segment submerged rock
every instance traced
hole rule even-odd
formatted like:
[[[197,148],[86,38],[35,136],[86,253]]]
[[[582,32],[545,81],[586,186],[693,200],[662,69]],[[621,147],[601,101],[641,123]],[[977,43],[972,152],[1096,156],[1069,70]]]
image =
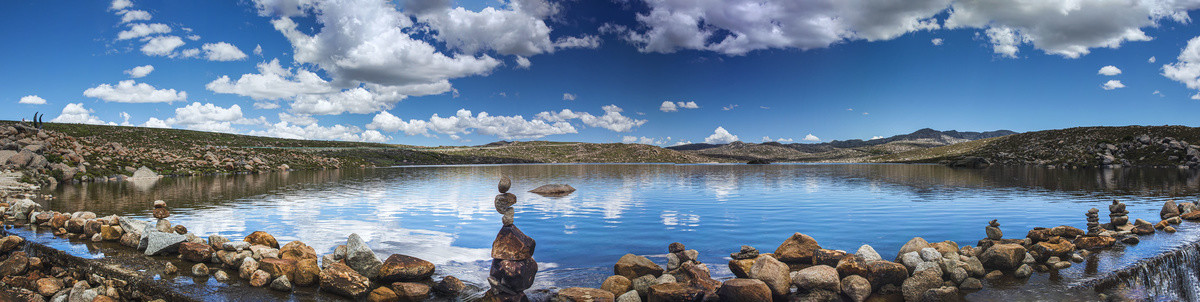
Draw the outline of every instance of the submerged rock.
[[[144,254],[151,256],[172,253],[176,252],[179,245],[187,240],[186,236],[171,233],[159,232],[150,232],[147,237],[147,245]]]
[[[529,191],[529,192],[541,195],[548,196],[564,196],[572,193],[577,190],[570,185],[564,184],[547,184],[534,189]]]

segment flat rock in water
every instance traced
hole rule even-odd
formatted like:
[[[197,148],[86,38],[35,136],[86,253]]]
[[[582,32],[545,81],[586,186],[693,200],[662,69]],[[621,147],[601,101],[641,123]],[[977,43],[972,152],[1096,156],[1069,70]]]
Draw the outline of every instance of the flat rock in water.
[[[135,171],[130,179],[154,179],[159,178],[159,175],[154,171],[144,166],[139,168],[139,169]]]
[[[549,185],[544,185],[529,191],[529,192],[546,196],[565,196],[573,193],[576,189],[569,185],[565,184],[547,184]]]
[[[186,236],[171,233],[159,232],[150,232],[147,237],[147,243],[145,251],[144,250],[145,255],[156,255],[175,252],[180,244],[187,240]]]

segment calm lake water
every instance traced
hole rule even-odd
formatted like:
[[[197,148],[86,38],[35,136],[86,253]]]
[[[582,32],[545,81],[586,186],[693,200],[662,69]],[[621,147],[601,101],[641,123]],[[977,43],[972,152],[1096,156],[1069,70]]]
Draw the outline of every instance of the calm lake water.
[[[582,286],[598,287],[624,253],[640,254],[664,264],[668,243],[679,241],[698,251],[718,279],[732,277],[726,266],[729,254],[748,244],[768,254],[795,231],[809,234],[825,248],[852,251],[868,243],[889,260],[911,238],[918,235],[932,242],[950,240],[968,246],[985,237],[984,228],[989,220],[998,219],[1007,238],[1023,238],[1030,228],[1069,225],[1084,229],[1086,210],[1093,207],[1101,209],[1103,222],[1107,222],[1107,206],[1114,198],[1129,204],[1130,217],[1157,222],[1158,212],[1165,200],[1193,201],[1200,188],[1200,174],[1178,169],[1067,170],[1025,167],[963,170],[934,165],[630,165],[570,164],[407,167],[159,179],[156,183],[101,183],[60,186],[48,206],[57,211],[84,210],[150,219],[150,201],[164,199],[173,211],[170,220],[199,235],[219,234],[235,239],[257,230],[269,232],[282,242],[301,240],[322,254],[330,252],[352,232],[361,235],[382,259],[395,252],[425,259],[438,264],[438,275],[449,274],[485,287],[490,245],[502,223],[492,204],[500,174],[510,175],[516,196],[516,225],[538,242],[535,257],[541,268],[535,288]],[[1177,234],[1148,236],[1142,244],[1051,276],[1042,275],[1031,282],[1045,282],[1060,287],[1200,237],[1200,232],[1186,223]],[[545,197],[525,192],[546,183],[568,183],[579,190],[566,197]]]

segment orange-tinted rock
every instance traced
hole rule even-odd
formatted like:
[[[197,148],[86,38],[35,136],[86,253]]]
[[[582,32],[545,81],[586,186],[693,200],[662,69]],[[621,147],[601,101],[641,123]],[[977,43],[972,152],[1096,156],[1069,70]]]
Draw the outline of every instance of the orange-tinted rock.
[[[381,286],[370,292],[367,298],[367,301],[372,302],[399,302],[399,297],[395,293],[395,292],[388,287],[384,286]]]
[[[419,281],[427,279],[434,273],[435,267],[431,262],[414,257],[398,254],[393,254],[385,260],[379,270],[378,279],[382,281]]]
[[[319,259],[314,249],[299,241],[293,241],[286,244],[279,249],[279,255],[281,259],[293,260],[298,261],[305,259]]]
[[[0,240],[0,252],[6,252],[11,251],[15,249],[24,242],[24,239],[18,236],[13,235],[9,235]]]
[[[165,219],[169,217],[170,215],[169,211],[164,207],[159,207],[161,208],[154,208],[152,211],[152,215],[157,219]]]
[[[397,296],[400,302],[417,302],[425,300],[429,296],[430,288],[427,284],[412,282],[395,282],[390,285],[390,287]]]
[[[296,278],[296,262],[292,260],[288,260],[271,258],[263,258],[258,261],[258,269],[269,273],[272,279],[282,276],[289,276],[289,281]]]
[[[1013,270],[1022,264],[1027,250],[1023,246],[1015,244],[996,244],[989,248],[979,257],[985,267],[989,269],[1007,271]]]
[[[244,241],[252,244],[257,244],[267,246],[278,249],[280,247],[278,243],[275,238],[271,235],[265,232],[261,231],[256,231],[244,237]]]
[[[704,299],[704,292],[699,289],[687,286],[681,283],[667,283],[650,286],[648,296],[648,301],[653,302],[673,302],[696,301],[700,301]]]
[[[870,268],[865,260],[862,256],[854,255],[852,256],[843,258],[835,267],[839,274],[839,278],[844,278],[852,275],[856,275],[866,277],[870,275]]]
[[[1200,220],[1200,211],[1192,211],[1178,216],[1185,220]]]
[[[812,259],[813,260],[812,265],[826,265],[832,267],[836,267],[839,262],[845,257],[849,255],[845,251],[837,250],[822,249],[818,249],[813,252]]]
[[[638,277],[649,274],[658,277],[662,275],[663,271],[661,267],[645,257],[631,254],[623,255],[614,266],[614,275],[620,275],[632,280]]]
[[[518,228],[514,225],[509,225],[501,228],[496,237],[492,246],[491,255],[493,259],[516,260],[523,260],[531,258],[534,252],[536,245],[536,241],[526,235]]]
[[[692,287],[700,289],[709,294],[714,294],[721,282],[712,279],[708,271],[704,269],[699,265],[694,262],[686,262],[673,274],[677,278],[677,282],[684,283]]]
[[[212,256],[215,251],[208,244],[189,242],[184,242],[179,245],[178,250],[181,258],[193,262],[206,262],[211,260]]]
[[[615,301],[615,295],[608,291],[600,289],[577,287],[572,287],[559,290],[555,297],[555,301],[568,302],[610,302]]]
[[[319,281],[319,276],[321,271],[316,259],[305,259],[297,261],[296,268],[295,279],[291,279],[293,284],[297,286],[309,286],[317,284]]]
[[[1055,241],[1039,242],[1030,246],[1029,252],[1036,257],[1038,262],[1043,262],[1047,259],[1053,256],[1062,259],[1070,259],[1070,254],[1075,251],[1075,247],[1070,241],[1059,239]]]
[[[602,284],[601,289],[611,292],[613,295],[618,296],[625,293],[632,289],[632,285],[631,280],[623,276],[614,275],[607,278]]]
[[[1057,236],[1061,237],[1065,239],[1072,239],[1085,234],[1085,231],[1071,226],[1062,225],[1052,228],[1050,232],[1052,236]]]
[[[821,248],[815,239],[804,234],[796,232],[775,250],[774,255],[776,259],[784,262],[799,263],[812,263],[812,258],[814,251]]]
[[[755,264],[755,259],[745,259],[739,260],[735,259],[728,262],[728,266],[731,271],[736,277],[741,278],[749,278],[749,274],[750,268]]]
[[[741,278],[737,278],[725,281],[717,292],[720,301],[758,302],[768,302],[772,301],[771,291],[767,285],[761,281],[756,279]]]
[[[1083,237],[1080,237],[1073,242],[1077,249],[1089,249],[1087,250],[1106,248],[1111,247],[1116,241],[1114,238],[1105,236],[1087,236]]]
[[[327,265],[325,269],[320,272],[320,286],[321,290],[347,297],[356,298],[363,296],[370,288],[370,282],[368,278],[358,273],[344,264],[339,262]]]

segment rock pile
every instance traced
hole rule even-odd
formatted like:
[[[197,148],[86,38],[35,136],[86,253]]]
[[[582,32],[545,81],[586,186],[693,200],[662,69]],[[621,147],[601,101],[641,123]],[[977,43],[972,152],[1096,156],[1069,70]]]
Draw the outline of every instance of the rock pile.
[[[995,240],[1001,240],[1003,236],[1002,232],[999,228],[1000,225],[996,219],[989,221],[989,226],[985,227],[985,232],[988,239]]]
[[[1109,215],[1110,219],[1109,230],[1118,230],[1126,226],[1129,222],[1128,213],[1129,213],[1126,209],[1126,205],[1114,199],[1112,203],[1109,207],[1110,213]]]
[[[534,240],[523,233],[514,223],[514,210],[512,206],[517,203],[516,195],[508,192],[511,186],[511,180],[506,176],[502,176],[498,188],[500,193],[495,197],[494,202],[497,212],[503,215],[502,221],[503,225],[493,243],[491,254],[493,259],[488,278],[490,288],[484,296],[483,301],[529,301],[524,292],[532,286],[535,275],[538,270],[537,264],[533,257],[536,245]],[[592,291],[581,291],[586,294]]]
[[[1098,235],[1102,230],[1100,226],[1098,214],[1099,210],[1095,208],[1092,208],[1085,214],[1087,222],[1087,235]]]

